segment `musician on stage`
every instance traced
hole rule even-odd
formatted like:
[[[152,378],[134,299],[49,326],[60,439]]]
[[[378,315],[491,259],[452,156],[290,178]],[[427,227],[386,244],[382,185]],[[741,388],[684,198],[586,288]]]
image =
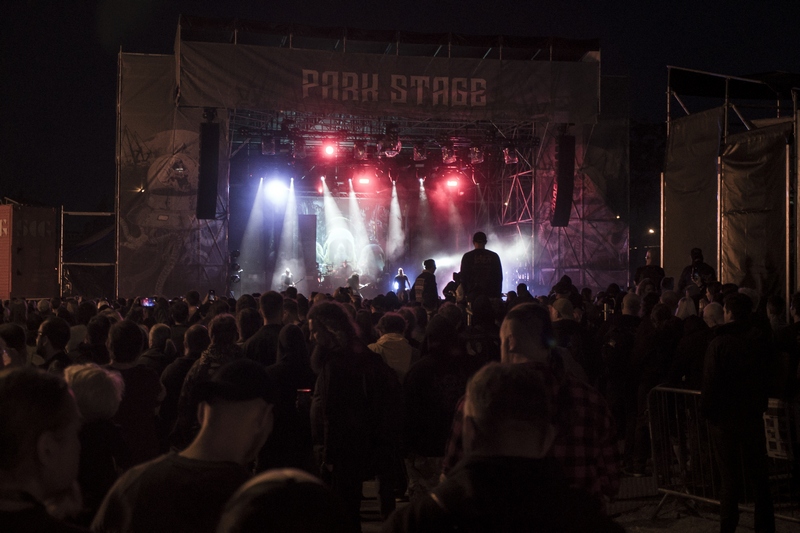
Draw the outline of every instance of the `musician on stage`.
[[[398,268],[398,275],[394,279],[394,290],[395,290],[399,300],[404,303],[408,301],[408,291],[411,287],[410,283],[402,268]]]
[[[283,291],[289,288],[294,286],[293,276],[289,268],[286,268],[285,272],[281,277],[281,286]]]
[[[348,279],[346,283],[350,289],[350,293],[354,296],[361,297],[360,288],[361,290],[360,281],[360,277],[357,273],[353,273]]]

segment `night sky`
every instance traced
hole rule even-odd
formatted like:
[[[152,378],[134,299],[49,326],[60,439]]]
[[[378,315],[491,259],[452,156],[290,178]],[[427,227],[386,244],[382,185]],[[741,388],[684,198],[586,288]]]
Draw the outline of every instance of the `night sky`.
[[[121,0],[15,0],[4,4],[0,82],[2,86],[2,135],[0,142],[0,196],[41,205],[62,205],[71,210],[113,209],[117,52],[172,53],[179,13],[224,18],[236,17],[282,23],[476,34],[600,38],[603,75],[629,75],[632,119],[659,123],[665,119],[666,65],[672,65],[734,75],[774,71],[800,72],[799,3],[795,0],[661,2],[559,0],[549,3],[516,0],[383,2],[356,0],[341,2],[294,1],[260,2]]]

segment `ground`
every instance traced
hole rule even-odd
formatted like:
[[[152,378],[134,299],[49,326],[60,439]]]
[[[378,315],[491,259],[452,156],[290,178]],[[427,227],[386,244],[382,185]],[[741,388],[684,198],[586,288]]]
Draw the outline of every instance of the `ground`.
[[[623,480],[618,500],[612,503],[609,508],[610,515],[630,533],[717,533],[719,529],[719,519],[716,507],[710,504],[700,503],[669,497],[653,519],[654,515],[663,497],[657,493],[653,477],[635,478],[626,476]],[[379,513],[375,483],[367,482],[364,486],[364,499],[362,503],[362,533],[375,533],[380,532],[382,524]],[[776,533],[800,533],[800,523],[777,519],[776,524]],[[743,511],[737,532],[753,532],[753,515]],[[400,502],[398,508],[407,504]]]

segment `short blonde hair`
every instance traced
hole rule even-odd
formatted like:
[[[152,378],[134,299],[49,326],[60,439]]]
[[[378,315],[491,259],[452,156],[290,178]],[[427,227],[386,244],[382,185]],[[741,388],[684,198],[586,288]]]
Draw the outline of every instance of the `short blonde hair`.
[[[64,372],[64,377],[73,392],[81,414],[86,421],[109,419],[115,415],[119,407],[124,391],[124,381],[119,373],[102,368],[95,364],[88,364],[84,365],[73,365],[66,368]]]

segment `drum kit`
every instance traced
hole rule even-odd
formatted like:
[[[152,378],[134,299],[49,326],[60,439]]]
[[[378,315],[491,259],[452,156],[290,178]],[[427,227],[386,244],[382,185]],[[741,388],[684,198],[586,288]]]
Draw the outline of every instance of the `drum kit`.
[[[354,274],[359,274],[348,264],[344,263],[341,267],[335,268],[333,264],[322,264],[318,265],[317,274],[317,280],[319,284],[319,290],[323,292],[333,292],[336,288],[341,287],[348,286],[348,280]],[[370,286],[371,280],[365,275],[360,275],[359,282],[360,290]]]

